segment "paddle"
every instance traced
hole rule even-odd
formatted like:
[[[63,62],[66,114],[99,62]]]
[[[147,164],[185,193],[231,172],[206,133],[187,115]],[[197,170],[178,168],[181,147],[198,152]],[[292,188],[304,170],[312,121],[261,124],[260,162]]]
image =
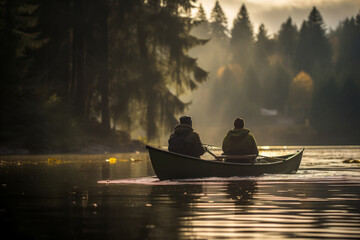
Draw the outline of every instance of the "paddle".
[[[220,147],[214,145],[208,144],[202,144],[205,146],[205,150],[217,160],[220,160],[218,159],[222,157],[221,156],[217,156],[208,149],[207,146],[210,147],[212,147],[216,148],[221,149]],[[284,161],[285,159],[274,157],[261,155],[257,155],[257,156],[265,158],[272,159],[276,161]]]
[[[260,157],[271,159],[278,161],[282,161],[286,160],[286,159],[274,157],[261,155],[257,155]]]
[[[205,151],[209,153],[211,155],[216,159],[217,159],[217,156],[213,153],[206,147],[205,146]]]

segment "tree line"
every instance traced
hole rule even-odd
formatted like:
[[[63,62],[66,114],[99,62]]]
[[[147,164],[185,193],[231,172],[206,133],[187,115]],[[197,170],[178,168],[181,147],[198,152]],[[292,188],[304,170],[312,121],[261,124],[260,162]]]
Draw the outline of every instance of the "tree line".
[[[192,32],[195,36],[211,40],[205,45],[194,49],[191,53],[199,59],[199,64],[210,72],[210,79],[206,84],[208,90],[203,92],[201,105],[208,105],[207,116],[211,116],[211,121],[218,125],[225,125],[230,126],[235,116],[244,116],[253,127],[265,125],[271,123],[282,125],[290,124],[310,128],[316,132],[319,137],[316,143],[335,143],[340,144],[359,143],[360,131],[358,124],[360,117],[360,11],[356,16],[347,18],[340,22],[335,30],[328,30],[320,12],[316,7],[312,8],[307,18],[302,23],[300,27],[296,26],[291,17],[281,24],[280,29],[273,36],[269,36],[265,24],[260,24],[259,28],[254,30],[247,8],[242,4],[233,22],[232,28],[228,31],[228,21],[219,1],[215,1],[209,20],[201,4],[194,19],[199,23]]]
[[[57,1],[35,0],[0,0],[0,35],[1,59],[0,108],[2,112],[0,138],[0,145],[18,145],[36,151],[50,150],[63,151],[72,151],[74,147],[82,145],[100,138],[111,139],[119,143],[129,141],[129,131],[140,129],[147,141],[156,139],[162,131],[168,131],[177,121],[176,116],[186,108],[188,104],[180,100],[179,95],[195,88],[207,78],[207,72],[199,67],[196,59],[188,55],[188,49],[198,45],[205,44],[206,40],[197,39],[189,34],[192,25],[191,10],[195,1],[191,0],[160,1],[156,0],[145,1],[141,0],[127,1],[105,0],[71,0]]]
[[[355,140],[359,135],[359,111],[360,15],[346,19],[334,30],[327,32],[320,12],[314,7],[299,29],[290,18],[283,23],[278,33],[271,39],[263,23],[255,34],[246,6],[242,5],[230,31],[225,14],[217,0],[209,21],[201,4],[195,17],[190,13],[196,4],[196,0],[175,0],[171,1],[151,0],[118,1],[114,0],[69,0],[57,1],[35,0],[0,0],[0,46],[1,50],[0,93],[0,147],[6,145],[24,147],[34,152],[48,151],[74,151],[80,146],[102,140],[118,145],[129,143],[131,132],[138,132],[145,137],[144,141],[153,141],[168,133],[177,122],[177,117],[191,106],[191,102],[184,101],[181,96],[198,88],[199,94],[206,85],[211,85],[211,97],[202,96],[206,101],[203,107],[204,114],[214,107],[221,107],[220,116],[240,115],[261,122],[261,109],[277,110],[280,115],[293,116],[299,122],[308,122],[319,132],[341,136],[352,136]]]

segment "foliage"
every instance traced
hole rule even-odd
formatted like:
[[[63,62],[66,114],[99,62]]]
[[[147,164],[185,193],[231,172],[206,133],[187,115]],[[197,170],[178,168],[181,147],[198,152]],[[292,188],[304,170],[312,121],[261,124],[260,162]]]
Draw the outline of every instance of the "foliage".
[[[192,100],[197,100],[193,118],[212,116],[213,125],[219,125],[224,129],[237,115],[246,118],[248,123],[260,124],[288,118],[303,126],[306,121],[321,135],[330,136],[331,129],[346,142],[359,143],[360,99],[360,12],[343,20],[334,31],[327,31],[322,17],[317,8],[313,8],[299,30],[290,17],[282,24],[277,34],[270,36],[262,23],[255,35],[246,5],[242,4],[229,33],[228,21],[219,1],[216,1],[209,20],[201,3],[196,14],[193,18],[190,11],[197,4],[195,0],[158,1],[76,0],[51,1],[43,0],[0,0],[0,39],[1,59],[0,106],[3,115],[0,119],[0,145],[11,145],[28,148],[34,151],[75,151],[90,142],[115,142],[120,145],[131,141],[127,137],[120,141],[119,130],[127,136],[131,132],[153,142],[168,133],[177,122],[177,117],[188,110]],[[278,114],[272,120],[260,115],[262,108],[274,110]],[[210,134],[218,136],[218,132]]]
[[[291,83],[289,89],[289,93],[288,100],[289,110],[290,114],[296,117],[301,120],[303,120],[309,117],[314,88],[313,80],[310,75],[303,71],[300,71],[294,78]]]
[[[286,22],[282,24],[278,34],[277,48],[279,53],[282,57],[283,59],[283,63],[288,67],[292,68],[298,39],[298,31],[296,25],[293,25],[291,17],[289,17]]]
[[[231,31],[231,37],[230,46],[232,50],[233,54],[233,61],[245,67],[251,62],[251,55],[253,44],[253,30],[247,10],[244,4],[243,4],[240,9],[234,21],[232,30]]]
[[[211,38],[215,41],[226,41],[228,40],[227,31],[228,33],[227,26],[227,19],[224,12],[219,3],[219,1],[216,1],[213,9],[211,13],[211,19],[210,17],[211,27]]]
[[[331,49],[329,41],[325,34],[326,30],[325,29],[323,20],[321,15],[319,11],[314,7],[308,17],[308,20],[303,22],[299,35],[299,39],[296,51],[296,62],[295,66],[298,71],[305,71],[309,73],[314,77],[315,83],[320,83],[324,78],[329,77],[323,73],[323,69],[326,69],[331,66]]]
[[[2,82],[1,107],[7,116],[1,120],[1,126],[10,130],[1,132],[1,144],[9,144],[9,137],[34,150],[48,149],[67,152],[73,146],[80,146],[91,139],[90,132],[99,132],[92,136],[103,137],[113,135],[119,122],[128,129],[140,127],[146,133],[148,140],[154,139],[162,131],[168,131],[176,121],[176,117],[189,105],[178,98],[181,94],[196,89],[198,84],[206,80],[207,72],[198,67],[196,59],[187,55],[188,50],[207,41],[190,36],[193,21],[189,16],[194,0],[169,2],[151,1],[134,1],[128,2],[97,0],[93,1],[77,0],[55,1],[34,0],[30,1],[2,1],[0,7],[2,12],[0,22],[1,31],[0,38],[4,51],[3,60],[7,59],[8,66],[2,66],[1,77],[7,80]],[[110,119],[113,124],[113,132],[110,132]],[[102,124],[92,124],[98,121]],[[16,123],[13,119],[20,119]]]

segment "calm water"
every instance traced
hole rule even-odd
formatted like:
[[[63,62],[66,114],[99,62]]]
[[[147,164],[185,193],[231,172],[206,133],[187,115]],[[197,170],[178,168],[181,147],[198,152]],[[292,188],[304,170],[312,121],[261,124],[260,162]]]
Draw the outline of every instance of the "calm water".
[[[179,181],[160,181],[155,177],[147,153],[100,155],[6,156],[0,156],[0,229],[1,239],[286,239],[290,238],[303,239],[360,239],[360,164],[342,163],[347,159],[360,159],[360,146],[330,147],[306,147],[299,173],[288,175],[269,175],[260,177],[191,179]],[[262,150],[262,155],[275,155],[294,152],[297,148],[274,147]]]

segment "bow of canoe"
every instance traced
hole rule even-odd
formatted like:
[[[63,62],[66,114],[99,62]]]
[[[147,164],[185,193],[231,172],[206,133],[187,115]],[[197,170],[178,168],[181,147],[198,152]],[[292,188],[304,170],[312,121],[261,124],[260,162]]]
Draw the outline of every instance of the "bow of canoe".
[[[304,149],[301,150],[294,154],[281,156],[272,157],[268,159],[276,159],[276,161],[266,162],[268,161],[255,162],[255,164],[243,163],[238,163],[210,160],[206,160],[198,158],[175,153],[150,146],[146,146],[149,152],[149,153],[153,168],[157,176],[160,180],[177,179],[194,178],[217,177],[248,176],[258,176],[264,174],[282,174],[293,173],[297,171],[300,165]]]

